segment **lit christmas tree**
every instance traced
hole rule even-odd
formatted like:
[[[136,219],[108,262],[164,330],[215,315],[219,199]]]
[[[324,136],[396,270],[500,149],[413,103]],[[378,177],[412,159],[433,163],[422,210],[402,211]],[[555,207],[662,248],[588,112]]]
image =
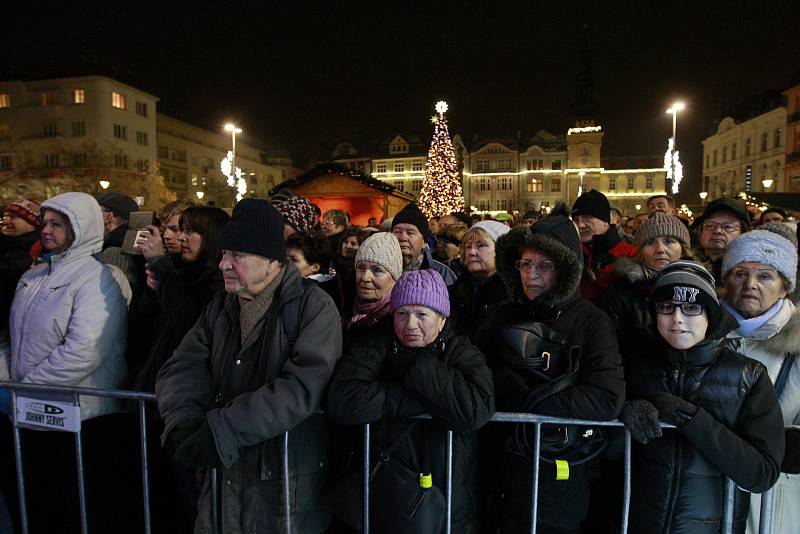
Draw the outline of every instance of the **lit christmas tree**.
[[[420,208],[427,217],[443,216],[455,211],[462,211],[464,207],[463,192],[455,155],[448,129],[445,114],[448,108],[446,102],[441,101],[436,104],[437,115],[431,118],[434,128],[434,133],[427,160],[426,176],[419,194],[418,203]]]

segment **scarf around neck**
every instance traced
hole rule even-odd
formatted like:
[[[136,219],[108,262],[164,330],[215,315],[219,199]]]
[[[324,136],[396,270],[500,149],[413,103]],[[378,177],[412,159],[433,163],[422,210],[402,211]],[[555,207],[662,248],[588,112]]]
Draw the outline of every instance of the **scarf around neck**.
[[[739,325],[736,331],[744,337],[749,337],[757,330],[776,315],[780,310],[783,304],[784,299],[780,298],[774,305],[762,314],[752,318],[746,319],[731,305],[727,301],[723,300],[723,305],[728,312],[736,319]]]
[[[367,326],[374,326],[389,314],[389,307],[391,295],[391,291],[387,291],[381,299],[373,302],[360,303],[358,302],[354,304],[354,314],[348,324],[348,329],[354,325]]]

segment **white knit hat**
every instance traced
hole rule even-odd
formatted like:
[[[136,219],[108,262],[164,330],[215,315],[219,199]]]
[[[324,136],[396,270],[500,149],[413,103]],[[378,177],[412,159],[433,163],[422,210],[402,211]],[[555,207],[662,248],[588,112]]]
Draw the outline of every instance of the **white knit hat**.
[[[790,285],[789,289],[790,293],[795,288],[798,263],[798,254],[797,247],[787,238],[775,232],[766,230],[755,230],[743,234],[732,241],[729,245],[723,260],[722,269],[723,277],[737,265],[744,262],[753,262],[768,265],[776,270],[788,280]]]
[[[511,228],[500,222],[492,220],[488,220],[486,221],[481,221],[474,224],[470,229],[470,231],[476,228],[483,230],[495,243],[499,237],[509,232]],[[464,240],[462,237],[462,243]]]
[[[377,232],[366,239],[360,246],[355,257],[355,261],[369,261],[380,265],[388,270],[396,281],[403,272],[402,255],[398,239],[392,233],[386,232]]]

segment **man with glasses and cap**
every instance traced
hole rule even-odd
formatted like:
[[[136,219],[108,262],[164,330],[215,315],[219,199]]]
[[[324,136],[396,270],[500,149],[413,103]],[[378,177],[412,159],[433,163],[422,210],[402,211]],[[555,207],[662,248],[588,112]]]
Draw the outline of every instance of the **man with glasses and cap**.
[[[695,256],[698,261],[712,265],[712,272],[718,288],[724,286],[721,271],[723,258],[731,241],[743,233],[749,231],[750,221],[747,211],[743,204],[734,198],[722,197],[711,202],[693,224],[693,229],[696,233],[698,243],[694,250]]]

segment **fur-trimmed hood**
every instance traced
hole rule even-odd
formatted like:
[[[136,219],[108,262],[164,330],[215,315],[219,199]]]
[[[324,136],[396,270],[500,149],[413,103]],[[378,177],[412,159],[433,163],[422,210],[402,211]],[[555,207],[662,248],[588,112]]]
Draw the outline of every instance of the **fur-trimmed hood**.
[[[780,311],[751,335],[750,338],[758,342],[763,351],[774,354],[785,354],[791,352],[800,352],[800,309],[786,297]]]
[[[515,267],[515,262],[520,259],[523,248],[533,248],[545,254],[554,262],[558,277],[557,288],[535,299],[541,304],[551,307],[561,303],[575,294],[580,283],[583,266],[583,259],[578,232],[572,221],[565,216],[552,216],[536,223],[528,228],[524,227],[515,228],[499,238],[496,244],[496,261],[498,273],[513,300],[526,300],[519,274]]]

